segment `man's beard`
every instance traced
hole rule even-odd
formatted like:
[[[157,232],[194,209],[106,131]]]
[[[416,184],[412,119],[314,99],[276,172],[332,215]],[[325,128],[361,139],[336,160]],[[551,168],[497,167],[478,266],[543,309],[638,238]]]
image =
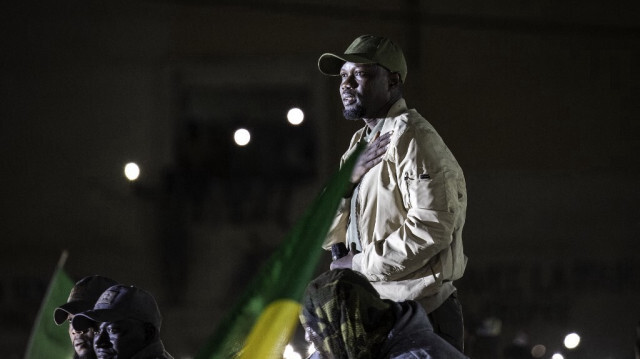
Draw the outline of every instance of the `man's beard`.
[[[358,104],[355,105],[355,106],[349,109],[343,109],[343,116],[348,120],[359,120],[365,115],[366,111],[366,110],[362,105]]]

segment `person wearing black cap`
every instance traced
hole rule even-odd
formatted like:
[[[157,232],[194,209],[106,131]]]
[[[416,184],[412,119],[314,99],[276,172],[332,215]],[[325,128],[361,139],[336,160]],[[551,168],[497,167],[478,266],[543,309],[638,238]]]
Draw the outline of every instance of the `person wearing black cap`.
[[[76,314],[91,309],[100,296],[103,291],[118,283],[114,280],[103,276],[94,275],[85,277],[78,281],[72,289],[66,303],[56,308],[54,312],[54,321],[58,326],[65,322],[69,321],[69,336],[75,352],[74,359],[91,359],[96,357],[92,346],[94,334],[92,330],[84,330],[86,331],[75,330],[71,323],[71,321]]]
[[[154,297],[150,293],[133,286],[117,285],[111,287],[104,291],[91,310],[85,311],[74,316],[72,323],[77,330],[88,330],[93,327],[95,332],[93,346],[98,359],[173,359],[171,355],[167,353],[160,338],[160,330],[162,322],[162,317]]]
[[[339,93],[344,107],[343,114],[347,120],[364,121],[364,127],[353,135],[348,149],[341,159],[341,166],[361,142],[367,143],[366,149],[360,156],[352,173],[352,189],[345,197],[327,237],[325,248],[337,243],[345,243],[351,250],[349,254],[332,262],[330,268],[350,268],[365,275],[383,298],[395,301],[414,300],[420,303],[428,314],[436,332],[459,349],[463,350],[463,324],[461,308],[453,282],[463,275],[467,260],[463,250],[461,234],[465,220],[467,201],[465,178],[459,164],[432,125],[415,110],[408,108],[403,97],[403,88],[407,75],[407,67],[402,50],[388,38],[370,35],[363,35],[355,39],[343,54],[325,53],[319,58],[318,67],[323,74],[340,77]]]

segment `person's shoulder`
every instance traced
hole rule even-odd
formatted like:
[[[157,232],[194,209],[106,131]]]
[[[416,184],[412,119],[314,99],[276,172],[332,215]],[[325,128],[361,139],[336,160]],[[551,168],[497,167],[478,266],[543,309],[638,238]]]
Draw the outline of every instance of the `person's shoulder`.
[[[415,131],[419,131],[436,132],[434,128],[417,110],[413,109],[409,109],[404,112],[390,119],[392,122],[391,126],[395,132]]]
[[[394,118],[392,126],[390,126],[390,130],[393,130],[396,141],[394,141],[394,145],[402,147],[408,145],[415,140],[419,141],[421,143],[432,145],[444,146],[443,140],[435,129],[427,120],[414,110],[407,110],[409,111]]]
[[[411,109],[407,111],[407,125],[417,130],[430,131],[435,132],[435,129],[431,123],[415,109]]]

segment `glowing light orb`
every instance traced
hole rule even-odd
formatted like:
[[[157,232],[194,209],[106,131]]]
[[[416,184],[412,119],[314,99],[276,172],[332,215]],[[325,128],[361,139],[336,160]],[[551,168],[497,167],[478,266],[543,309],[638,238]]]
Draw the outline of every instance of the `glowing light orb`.
[[[139,166],[135,163],[131,162],[125,165],[124,170],[125,177],[130,181],[134,181],[138,179],[140,174],[140,170]]]
[[[577,347],[580,343],[580,336],[576,333],[570,333],[565,337],[564,342],[565,347],[569,349],[573,349]]]
[[[234,134],[234,139],[235,143],[239,146],[243,146],[247,145],[250,141],[251,139],[251,135],[249,131],[243,128],[239,128],[241,129],[236,130]]]
[[[533,346],[531,353],[534,358],[540,358],[544,356],[546,352],[546,348],[544,345],[540,344]]]
[[[302,123],[304,119],[304,114],[302,110],[298,108],[292,108],[288,111],[287,115],[287,119],[290,124],[294,125],[298,125]]]

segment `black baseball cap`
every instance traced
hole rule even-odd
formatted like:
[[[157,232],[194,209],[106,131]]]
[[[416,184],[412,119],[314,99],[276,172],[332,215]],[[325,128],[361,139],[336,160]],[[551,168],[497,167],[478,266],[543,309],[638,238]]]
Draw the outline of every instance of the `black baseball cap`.
[[[97,323],[106,322],[115,322],[125,319],[134,319],[146,323],[152,323],[159,331],[163,320],[154,297],[149,293],[144,290],[133,286],[120,285],[116,285],[105,290],[95,304],[92,309],[83,312],[75,315],[71,323],[75,329],[83,331]]]
[[[91,309],[102,293],[108,288],[118,283],[114,280],[106,277],[96,275],[84,277],[77,282],[72,289],[66,303],[58,307],[54,311],[54,320],[58,326],[59,325],[66,321],[69,314],[75,315],[81,312]]]

